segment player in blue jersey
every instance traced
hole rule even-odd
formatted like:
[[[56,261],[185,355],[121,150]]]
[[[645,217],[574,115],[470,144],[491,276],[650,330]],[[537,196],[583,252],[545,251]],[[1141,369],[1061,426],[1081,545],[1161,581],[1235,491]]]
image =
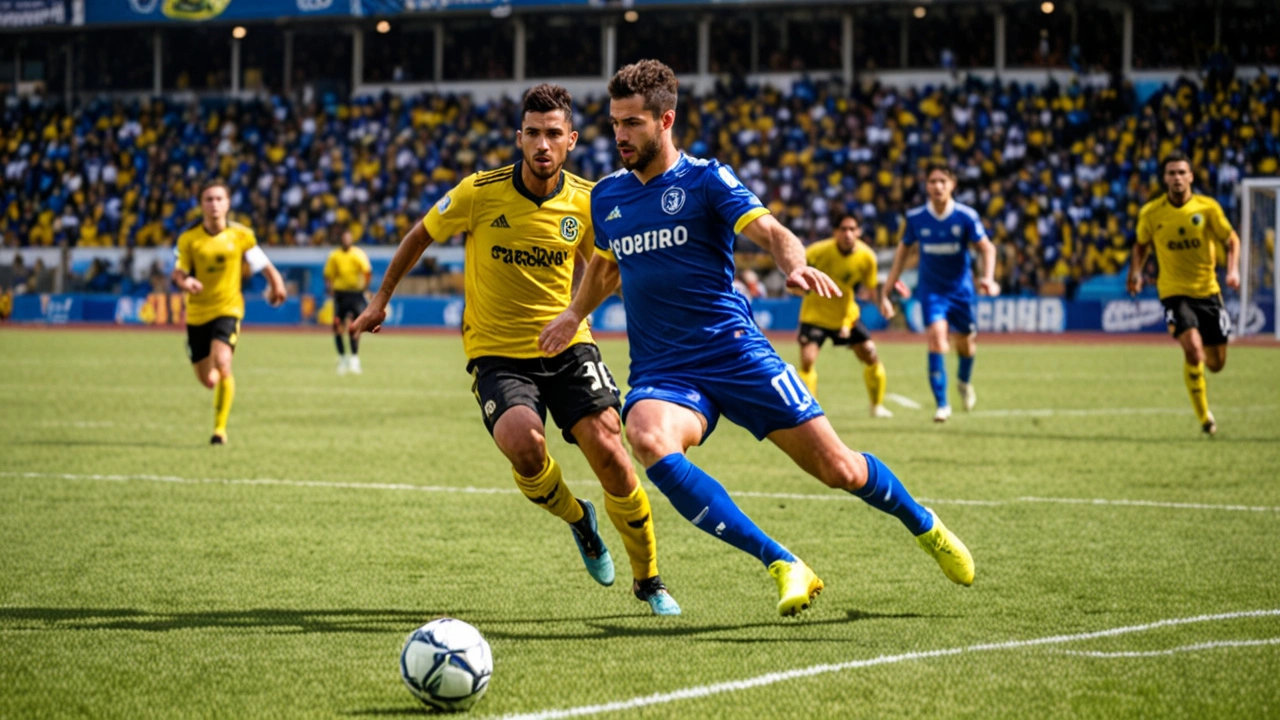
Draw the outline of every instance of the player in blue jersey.
[[[806,264],[802,243],[764,208],[727,165],[685,156],[673,145],[677,82],[670,67],[650,59],[621,68],[609,83],[610,113],[624,169],[599,181],[592,192],[591,213],[596,235],[596,250],[571,305],[542,331],[539,345],[545,353],[557,353],[570,342],[579,323],[621,284],[631,350],[630,386],[623,412],[627,438],[650,480],[664,493],[680,514],[704,531],[761,560],[778,585],[778,612],[788,616],[807,608],[824,584],[805,563],[757,527],[734,503],[722,485],[686,458],[686,450],[707,440],[721,415],[782,448],[799,466],[829,486],[851,492],[869,504],[900,519],[953,581],[969,586],[973,579],[973,561],[967,549],[930,511],[915,502],[890,469],[873,455],[855,452],[843,444],[793,368],[783,361],[756,326],[745,298],[732,289],[734,240],[739,231],[772,253],[791,287],[828,296],[840,294],[831,278]]]
[[[927,204],[908,211],[905,228],[886,283],[882,286],[881,311],[887,319],[896,314],[888,295],[901,275],[910,247],[919,246],[918,282],[915,294],[921,304],[928,345],[929,380],[937,405],[934,420],[942,424],[951,416],[944,359],[949,350],[949,330],[959,357],[957,375],[964,408],[971,411],[976,403],[976,394],[971,381],[976,349],[975,294],[969,249],[975,243],[982,256],[982,276],[977,290],[992,296],[999,295],[1000,287],[994,280],[995,250],[976,210],[951,198],[957,182],[954,171],[944,163],[929,164],[926,174]]]

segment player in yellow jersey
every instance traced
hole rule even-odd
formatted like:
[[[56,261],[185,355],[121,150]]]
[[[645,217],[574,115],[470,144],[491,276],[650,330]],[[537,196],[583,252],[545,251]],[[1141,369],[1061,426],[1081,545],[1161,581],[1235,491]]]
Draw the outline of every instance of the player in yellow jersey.
[[[1226,249],[1226,284],[1234,290],[1240,287],[1239,254],[1240,240],[1217,201],[1192,192],[1193,173],[1188,158],[1180,152],[1173,152],[1161,162],[1161,174],[1166,193],[1145,205],[1140,212],[1128,281],[1129,292],[1135,295],[1143,289],[1142,269],[1153,245],[1158,265],[1157,291],[1166,311],[1166,319],[1170,332],[1179,342],[1184,352],[1184,381],[1203,431],[1212,437],[1217,431],[1217,424],[1208,404],[1205,370],[1217,373],[1225,367],[1231,320],[1224,306],[1216,274],[1216,244],[1223,243]]]
[[[198,380],[214,392],[215,425],[210,444],[222,445],[227,443],[227,422],[235,394],[232,359],[244,313],[244,301],[241,289],[242,264],[247,264],[251,272],[263,272],[268,280],[267,300],[275,307],[288,298],[283,278],[258,245],[253,230],[243,225],[228,221],[230,203],[228,187],[219,180],[202,187],[200,195],[202,222],[181,234],[177,243],[177,260],[172,276],[173,282],[187,293],[187,350]]]
[[[868,330],[860,320],[860,309],[855,299],[855,292],[860,288],[864,291],[874,291],[877,286],[877,260],[873,251],[861,241],[862,230],[859,221],[853,215],[846,215],[840,220],[833,238],[814,243],[806,249],[806,262],[825,273],[840,287],[842,295],[838,297],[824,297],[812,291],[804,295],[799,318],[800,369],[798,373],[813,395],[817,396],[818,374],[815,366],[820,349],[828,338],[836,346],[848,346],[865,366],[864,379],[870,398],[870,411],[873,418],[891,418],[893,413],[883,406],[886,384],[886,374]]]
[[[612,585],[615,575],[611,557],[597,529],[596,512],[591,502],[577,499],[563,480],[560,467],[546,452],[545,417],[548,410],[568,442],[577,444],[604,487],[606,512],[622,537],[631,562],[634,594],[661,616],[681,613],[659,576],[650,504],[621,441],[618,390],[584,320],[567,349],[550,357],[538,350],[539,331],[569,305],[576,275],[595,242],[589,211],[592,184],[561,169],[576,142],[570,94],[562,87],[543,83],[526,92],[516,141],[523,158],[511,166],[470,175],[439,201],[402,241],[371,304],[352,325],[354,333],[378,332],[394,289],[431,242],[467,232],[462,335],[475,395],[485,424],[500,451],[511,463],[515,482],[527,498],[568,523],[590,576],[602,585]]]
[[[367,306],[365,294],[371,280],[371,265],[367,255],[362,249],[354,246],[354,234],[349,230],[342,233],[340,247],[333,250],[327,260],[324,270],[326,290],[333,297],[333,332],[339,358],[337,371],[340,376],[349,372],[359,375],[362,371],[358,354],[359,340],[348,324],[361,314]],[[351,356],[347,356],[343,338],[344,333],[350,336]]]

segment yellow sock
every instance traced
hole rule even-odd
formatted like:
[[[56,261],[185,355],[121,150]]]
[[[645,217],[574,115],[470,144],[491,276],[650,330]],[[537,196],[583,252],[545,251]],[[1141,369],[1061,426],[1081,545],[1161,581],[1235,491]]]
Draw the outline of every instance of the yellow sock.
[[[234,399],[235,391],[235,381],[233,376],[226,376],[221,378],[214,390],[215,434],[225,435],[226,433],[228,419]]]
[[[642,580],[658,576],[656,542],[651,513],[651,509],[645,490],[638,484],[636,490],[626,497],[620,497],[605,493],[605,508],[613,524],[621,536],[631,564],[634,579]]]
[[[887,383],[887,375],[883,362],[877,362],[876,365],[864,366],[864,379],[872,406],[883,405]]]
[[[1207,385],[1205,377],[1205,368],[1203,363],[1192,365],[1184,363],[1184,381],[1188,390],[1193,407],[1201,424],[1208,421],[1209,408],[1207,394]]]
[[[818,376],[816,365],[808,371],[798,369],[797,373],[800,378],[808,388],[811,395],[816,399],[817,397]]]
[[[527,478],[512,470],[516,482],[523,494],[533,502],[544,507],[547,511],[569,523],[573,523],[582,519],[584,512],[580,504],[564,482],[560,466],[547,454],[543,470],[535,477]]]

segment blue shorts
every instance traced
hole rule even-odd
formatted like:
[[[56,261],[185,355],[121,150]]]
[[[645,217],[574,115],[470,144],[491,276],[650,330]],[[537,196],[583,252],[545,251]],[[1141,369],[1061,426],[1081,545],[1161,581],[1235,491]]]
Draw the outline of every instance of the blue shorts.
[[[666,372],[656,371],[631,379],[631,388],[626,396],[622,416],[624,423],[629,412],[638,401],[649,399],[660,400],[687,407],[701,414],[707,421],[703,442],[713,432],[721,415],[752,433],[760,441],[774,431],[796,427],[824,413],[792,366],[783,361],[771,347],[767,346],[697,368]]]
[[[969,335],[976,332],[975,312],[972,294],[967,293],[962,295],[926,293],[918,294],[921,305],[923,322],[926,329],[938,320],[946,320],[953,332],[963,335]]]

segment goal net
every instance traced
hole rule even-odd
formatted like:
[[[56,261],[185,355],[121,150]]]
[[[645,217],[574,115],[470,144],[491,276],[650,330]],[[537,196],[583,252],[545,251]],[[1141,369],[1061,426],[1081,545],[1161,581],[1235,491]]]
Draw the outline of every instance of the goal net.
[[[1276,290],[1280,283],[1280,266],[1276,262],[1277,228],[1280,224],[1280,205],[1277,201],[1280,190],[1280,177],[1245,178],[1241,186],[1241,212],[1239,233],[1241,240],[1241,283],[1238,304],[1228,301],[1228,309],[1236,323],[1236,334],[1241,337],[1262,333],[1270,328],[1280,340],[1280,327],[1276,315],[1277,301]]]

